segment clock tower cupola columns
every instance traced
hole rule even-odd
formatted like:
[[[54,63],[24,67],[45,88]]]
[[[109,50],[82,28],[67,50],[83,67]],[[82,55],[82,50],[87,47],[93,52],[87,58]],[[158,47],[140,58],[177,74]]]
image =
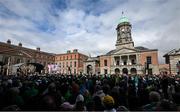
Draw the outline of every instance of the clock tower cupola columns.
[[[134,43],[132,39],[131,33],[131,29],[132,27],[128,19],[129,18],[123,17],[121,17],[119,24],[118,24],[116,29],[117,31],[117,38],[116,45],[116,49],[120,49],[124,47],[129,48],[134,48]]]

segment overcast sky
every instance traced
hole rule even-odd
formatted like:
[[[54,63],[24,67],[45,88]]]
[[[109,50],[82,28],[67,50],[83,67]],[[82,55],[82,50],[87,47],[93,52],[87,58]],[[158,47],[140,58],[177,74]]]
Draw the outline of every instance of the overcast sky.
[[[163,60],[162,55],[171,50],[175,48],[180,48],[180,0],[0,0],[0,41],[6,42],[10,38],[13,44],[18,44],[20,41],[23,45],[23,46],[32,48],[41,47],[41,50],[53,53],[63,53],[70,49],[79,49],[79,51],[88,55],[89,53],[92,56],[102,55],[115,48],[116,36],[116,31],[115,29],[121,16],[121,12],[124,11],[124,15],[129,18],[132,25],[132,36],[136,46],[142,46],[150,48],[159,50],[159,60],[162,64]]]

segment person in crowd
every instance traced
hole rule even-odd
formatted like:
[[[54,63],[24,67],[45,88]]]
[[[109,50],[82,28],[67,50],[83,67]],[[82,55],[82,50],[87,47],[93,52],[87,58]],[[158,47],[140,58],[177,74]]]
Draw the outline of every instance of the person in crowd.
[[[105,109],[104,112],[116,112],[116,109],[114,107],[114,102],[115,104],[113,97],[108,95],[107,95],[105,96],[104,96],[103,100],[103,104]]]
[[[79,89],[79,85],[74,82],[72,83],[72,87],[71,94],[72,94],[69,99],[70,104],[75,104],[77,96],[80,94]]]
[[[94,92],[93,97],[98,96],[102,99],[105,95],[103,91],[101,86],[100,85],[96,85],[95,90],[95,94]]]
[[[165,99],[162,100],[157,104],[156,111],[176,111],[177,109],[175,105],[172,101]]]
[[[36,111],[99,111],[130,111],[137,110],[152,111],[156,110],[160,111],[167,110],[180,110],[180,81],[178,77],[167,75],[162,76],[160,75],[144,75],[140,76],[136,74],[135,76],[131,75],[121,76],[123,75],[88,75],[84,74],[78,75],[57,74],[35,75],[25,75],[0,75],[0,110],[7,110]]]
[[[83,95],[79,94],[76,99],[76,101],[74,105],[74,110],[77,111],[86,111],[85,102],[84,104],[84,99]]]
[[[95,96],[93,99],[94,103],[94,111],[103,111],[104,109],[103,105],[102,100],[99,96]]]
[[[144,111],[155,111],[157,104],[160,100],[160,98],[161,98],[159,93],[155,91],[151,91],[149,94],[149,96],[150,104],[148,104],[142,107]]]

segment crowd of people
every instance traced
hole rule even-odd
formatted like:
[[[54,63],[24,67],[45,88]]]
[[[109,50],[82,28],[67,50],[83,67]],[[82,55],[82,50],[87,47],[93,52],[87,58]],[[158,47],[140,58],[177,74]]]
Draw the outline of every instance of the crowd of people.
[[[130,76],[132,75],[74,75],[52,74],[50,75],[41,76],[35,75],[22,76],[8,75],[0,75],[0,110],[7,110],[40,111],[46,111],[50,110],[55,111],[113,111],[111,112],[120,111],[132,111],[136,110],[153,111],[157,110],[160,111],[173,111],[180,110],[180,80],[179,76],[163,75],[146,75],[142,76],[136,75]]]

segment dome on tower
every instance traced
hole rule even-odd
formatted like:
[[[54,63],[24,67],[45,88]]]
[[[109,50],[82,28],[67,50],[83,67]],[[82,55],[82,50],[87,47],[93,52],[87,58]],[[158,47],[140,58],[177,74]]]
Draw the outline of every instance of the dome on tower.
[[[119,23],[128,22],[129,22],[129,19],[127,17],[123,16],[122,18],[121,16]]]

